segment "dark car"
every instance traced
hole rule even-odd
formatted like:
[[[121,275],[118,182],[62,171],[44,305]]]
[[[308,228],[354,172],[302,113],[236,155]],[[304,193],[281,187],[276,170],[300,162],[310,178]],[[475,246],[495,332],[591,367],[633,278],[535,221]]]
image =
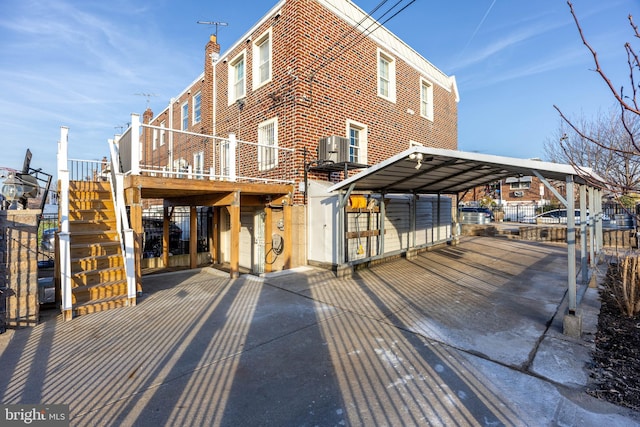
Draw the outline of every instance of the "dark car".
[[[459,215],[459,221],[462,223],[484,223],[494,221],[494,214],[492,210],[488,208],[484,207],[462,207],[458,209]]]
[[[57,232],[57,228],[51,228],[43,230],[40,243],[40,248],[42,252],[53,252],[55,249],[55,233]]]
[[[143,251],[144,252],[143,256],[148,258],[161,256],[162,252],[163,224],[163,218],[143,217],[142,220],[144,232]],[[182,230],[172,220],[169,224],[169,250],[177,250],[180,245],[180,241],[182,237]]]

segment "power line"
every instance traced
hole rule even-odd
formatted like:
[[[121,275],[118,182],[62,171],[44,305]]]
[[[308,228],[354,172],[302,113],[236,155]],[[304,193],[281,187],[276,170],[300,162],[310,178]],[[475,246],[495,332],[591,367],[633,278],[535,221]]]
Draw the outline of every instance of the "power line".
[[[324,56],[332,51],[339,43],[356,30],[369,18],[372,22],[365,28],[350,42],[341,48],[334,57],[326,58],[324,62],[316,69],[310,72],[312,78],[316,74],[328,65],[339,58],[347,50],[355,46],[379,28],[388,22],[413,4],[417,0],[412,0],[385,20],[379,21],[390,13],[405,0],[399,0],[389,8],[376,20],[372,15],[389,1],[385,0],[380,3],[370,12],[365,15],[357,24],[352,26],[350,30],[344,34],[342,38],[329,47],[322,56]],[[316,61],[308,67],[311,68],[315,63]]]

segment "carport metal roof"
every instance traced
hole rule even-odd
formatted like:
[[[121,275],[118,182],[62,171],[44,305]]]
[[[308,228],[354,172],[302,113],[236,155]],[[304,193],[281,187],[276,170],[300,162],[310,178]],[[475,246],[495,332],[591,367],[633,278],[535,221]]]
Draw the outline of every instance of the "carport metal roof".
[[[529,175],[535,175],[544,179],[565,181],[570,175],[575,183],[599,187],[604,186],[603,180],[589,168],[577,169],[571,165],[467,152],[416,146],[404,151],[353,176],[329,188],[328,191],[337,191],[351,188],[356,191],[367,191],[391,193],[431,193],[454,194],[509,177]]]
[[[386,193],[439,194],[455,194],[509,177],[535,175],[556,195],[568,209],[575,204],[574,183],[582,185],[579,192],[581,215],[581,249],[582,281],[586,284],[588,280],[586,205],[586,190],[588,186],[591,211],[597,219],[589,221],[592,231],[591,236],[600,242],[590,245],[592,267],[595,267],[595,252],[600,251],[602,239],[600,192],[596,189],[605,187],[604,180],[589,168],[577,168],[571,165],[458,151],[419,146],[413,147],[344,180],[328,189],[329,192],[338,191],[343,192],[340,203],[343,207],[351,191]],[[570,315],[575,315],[577,307],[576,256],[575,219],[573,215],[567,215],[568,269],[568,309]],[[549,180],[566,181],[566,196],[561,195],[549,182]],[[341,209],[341,223],[345,224],[344,213]]]

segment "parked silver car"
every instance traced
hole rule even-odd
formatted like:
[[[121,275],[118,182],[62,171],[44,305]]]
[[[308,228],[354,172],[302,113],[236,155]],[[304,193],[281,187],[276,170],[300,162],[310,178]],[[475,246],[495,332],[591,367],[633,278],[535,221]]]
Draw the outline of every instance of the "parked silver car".
[[[557,210],[552,210],[533,216],[523,217],[519,222],[526,223],[535,224],[539,223],[546,224],[567,224],[567,209],[555,209]],[[576,209],[574,212],[575,224],[580,224],[581,220],[580,210]],[[609,219],[608,215],[604,214],[603,213],[602,218],[603,221],[608,221]],[[588,221],[589,217],[589,211],[586,214]]]

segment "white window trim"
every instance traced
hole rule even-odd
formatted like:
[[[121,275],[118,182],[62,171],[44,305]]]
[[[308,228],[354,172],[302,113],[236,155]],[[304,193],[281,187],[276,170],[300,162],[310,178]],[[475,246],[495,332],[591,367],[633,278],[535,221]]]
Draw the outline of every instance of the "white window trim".
[[[261,145],[258,146],[258,165],[260,171],[264,171],[272,169],[278,166],[278,148],[279,144],[278,139],[278,117],[273,118],[262,122],[258,125],[258,135],[260,135],[261,128],[268,126],[273,125],[274,135],[274,143],[273,148],[265,147]],[[275,151],[275,156],[273,162],[265,165],[264,163],[263,154],[267,150],[271,150],[271,149]],[[258,136],[258,143],[260,144],[264,143],[260,140],[260,136]]]
[[[153,129],[153,134],[152,139],[153,137],[152,144],[152,151],[155,151],[157,148],[158,144],[158,140],[159,134],[157,129]]]
[[[434,111],[433,98],[434,84],[426,79],[420,76],[420,85],[419,89],[420,91],[420,116],[432,121],[434,120]],[[423,100],[422,95],[422,91],[423,85],[428,85],[429,89],[427,92],[427,100],[426,100],[428,108],[426,114],[423,114],[422,107]]]
[[[345,134],[347,139],[350,139],[350,130],[352,127],[360,130],[359,150],[358,163],[363,164],[368,164],[368,156],[367,152],[368,138],[368,126],[362,123],[347,119],[346,123],[346,127]]]
[[[200,151],[193,154],[193,172],[195,175],[196,179],[203,179],[204,171],[204,151]],[[198,166],[200,166],[200,169],[198,169]]]
[[[394,57],[385,52],[378,48],[377,50],[376,63],[376,72],[377,78],[376,82],[377,86],[377,92],[378,96],[391,102],[396,103],[396,61]],[[381,93],[380,78],[380,59],[381,57],[385,59],[389,64],[389,95],[387,96]]]
[[[229,106],[238,100],[246,98],[247,84],[247,74],[246,51],[244,50],[238,54],[232,60],[228,62],[228,104]],[[235,66],[240,60],[244,60],[244,90],[241,96],[236,97],[235,92]]]
[[[201,91],[199,91],[194,95],[192,97],[193,102],[192,105],[193,105],[192,112],[192,125],[194,125],[200,123],[202,119],[202,95]],[[200,113],[200,118],[198,121],[196,118],[196,105],[195,98],[199,96],[200,98],[200,105],[198,109]]]
[[[273,48],[272,29],[270,28],[253,42],[252,53],[252,74],[253,78],[252,83],[252,89],[255,90],[263,86],[272,81],[273,63],[272,56]],[[267,39],[269,42],[269,57],[268,78],[264,81],[260,82],[260,47]]]
[[[416,141],[410,140],[409,143],[409,148],[417,147],[421,147],[425,145],[421,143]]]
[[[181,116],[180,127],[181,130],[188,130],[189,116],[188,110],[189,111],[188,105],[188,101],[187,101],[182,104],[181,103],[180,112]],[[185,128],[185,118],[187,126]],[[186,107],[186,115],[185,112],[185,105]]]
[[[164,121],[163,120],[160,124],[161,129],[162,128],[160,132],[160,141],[159,145],[162,146],[165,144],[166,134],[166,129],[165,131],[166,126],[166,122]]]

